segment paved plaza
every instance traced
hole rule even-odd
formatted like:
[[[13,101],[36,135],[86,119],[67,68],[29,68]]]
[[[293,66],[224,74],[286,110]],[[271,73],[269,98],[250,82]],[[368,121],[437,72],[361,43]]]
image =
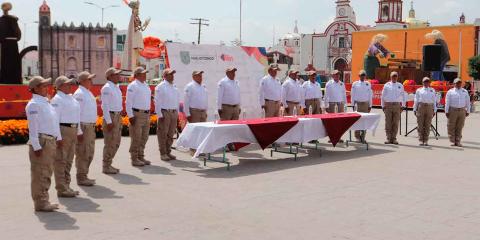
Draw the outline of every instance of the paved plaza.
[[[35,213],[30,195],[30,167],[26,146],[10,146],[0,147],[1,158],[0,163],[0,239],[177,239],[230,239],[344,239],[363,240],[422,239],[449,240],[453,239],[470,240],[480,239],[480,113],[472,114],[467,120],[464,136],[464,149],[450,147],[446,133],[446,117],[440,112],[439,120],[440,140],[431,140],[431,147],[418,147],[416,131],[408,137],[399,137],[400,146],[384,145],[385,138],[383,119],[374,137],[369,133],[370,151],[359,145],[330,147],[325,139],[321,140],[322,155],[317,151],[302,152],[296,162],[287,154],[275,154],[272,159],[269,152],[250,147],[238,153],[226,154],[233,164],[230,172],[221,163],[209,163],[204,167],[203,162],[191,159],[187,151],[175,152],[180,160],[169,162],[160,161],[156,136],[151,136],[147,145],[147,159],[153,162],[152,166],[137,168],[131,166],[128,152],[129,138],[124,138],[114,165],[121,169],[121,174],[114,176],[101,175],[101,154],[104,140],[97,140],[95,157],[90,176],[96,179],[97,185],[93,187],[78,187],[74,179],[72,187],[81,191],[78,199],[57,199],[53,184],[50,192],[52,202],[59,202],[62,206],[58,213]],[[411,111],[409,129],[416,127]]]

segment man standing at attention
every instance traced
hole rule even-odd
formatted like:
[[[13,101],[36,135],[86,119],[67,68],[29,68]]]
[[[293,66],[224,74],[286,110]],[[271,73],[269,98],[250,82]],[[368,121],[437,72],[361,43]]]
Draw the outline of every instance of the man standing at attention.
[[[325,92],[325,101],[328,113],[340,113],[344,112],[344,109],[347,102],[345,85],[340,79],[340,73],[337,69],[332,72],[332,79],[326,83]]]
[[[32,78],[29,82],[28,87],[32,94],[32,98],[28,103],[25,110],[27,116],[29,132],[29,155],[31,167],[30,169],[31,175],[31,194],[34,204],[35,211],[46,212],[51,212],[58,209],[58,204],[50,204],[48,191],[51,184],[51,178],[53,171],[57,145],[57,141],[61,141],[61,135],[58,120],[55,111],[48,101],[47,97],[48,91],[48,86],[51,85],[51,79],[45,79],[38,76]]]
[[[352,104],[357,112],[368,113],[371,111],[373,94],[372,89],[370,83],[366,81],[366,71],[362,69],[359,73],[360,79],[353,83],[351,91],[351,100]],[[362,141],[362,135],[361,137],[363,131],[355,131],[355,137],[357,141]]]
[[[60,76],[55,81],[56,94],[51,101],[52,105],[55,109],[60,127],[61,139],[60,148],[57,148],[56,156],[54,166],[54,171],[57,193],[58,197],[72,198],[77,196],[80,193],[70,188],[71,178],[70,173],[75,153],[75,149],[77,142],[83,142],[83,133],[80,126],[80,104],[75,100],[71,94],[73,85],[76,83],[74,79],[70,79],[64,76]]]
[[[192,76],[193,80],[187,84],[184,90],[184,109],[187,119],[189,123],[206,122],[207,118],[208,102],[208,93],[205,85],[202,84],[203,80],[203,71],[193,71]]]
[[[436,93],[434,89],[430,87],[430,80],[427,76],[422,80],[423,84],[423,87],[418,89],[415,94],[414,105],[413,109],[414,113],[417,118],[419,140],[420,142],[420,146],[428,146],[428,142],[430,133],[432,120],[435,115],[437,111],[437,100]]]
[[[277,64],[270,64],[267,75],[261,79],[260,85],[260,89],[259,98],[261,107],[265,110],[265,117],[278,117],[280,112],[282,91],[282,86],[280,82],[277,78],[277,74],[280,69]]]
[[[175,156],[171,154],[171,147],[173,143],[173,139],[177,126],[178,115],[180,100],[180,95],[175,85],[173,83],[176,71],[168,68],[163,71],[163,76],[164,80],[155,88],[155,95],[154,99],[155,103],[155,110],[158,117],[157,124],[158,128],[157,133],[159,148],[161,155],[161,160],[165,161],[176,160]]]
[[[448,123],[447,125],[449,138],[452,144],[452,146],[463,147],[461,143],[463,129],[466,117],[468,117],[471,109],[470,101],[468,91],[462,88],[462,80],[458,78],[454,80],[455,87],[451,89],[447,92],[446,99],[445,112],[448,119]]]
[[[235,80],[237,68],[231,67],[226,69],[226,77],[219,81],[218,85],[217,102],[217,106],[219,115],[221,120],[238,120],[241,110],[240,106],[241,98],[239,83]]]
[[[97,104],[94,96],[89,89],[92,87],[92,80],[97,75],[86,72],[81,72],[78,77],[78,80],[80,85],[73,96],[80,106],[80,127],[83,133],[83,141],[77,142],[76,149],[76,158],[75,160],[77,172],[77,184],[81,186],[92,186],[95,184],[95,180],[88,178],[89,168],[94,156],[96,135],[95,130],[95,126],[97,119]]]
[[[304,91],[304,98],[303,96],[304,101],[303,105],[305,108],[306,114],[309,114],[310,109],[312,110],[312,114],[322,114],[321,103],[323,97],[322,90],[320,85],[316,80],[316,71],[308,71],[307,74],[309,81],[305,82],[302,87],[303,87]]]
[[[140,167],[151,164],[151,162],[145,159],[144,150],[149,137],[150,125],[151,92],[150,86],[146,83],[146,73],[149,72],[141,67],[137,67],[133,73],[134,80],[128,85],[126,97],[126,110],[130,123],[129,132],[131,140],[131,143],[129,151],[131,155],[131,162],[132,166]]]
[[[391,80],[385,84],[382,92],[381,103],[382,108],[385,114],[385,129],[387,137],[385,144],[393,144],[398,145],[397,136],[399,128],[399,124],[401,113],[406,105],[406,98],[404,88],[402,84],[398,82],[398,72],[392,72],[390,76]]]
[[[303,106],[303,90],[300,84],[297,79],[298,71],[296,70],[290,70],[289,75],[285,81],[282,86],[282,103],[286,110],[286,114],[290,116],[294,115],[294,109],[296,109],[295,114],[299,114],[301,109],[301,103]]]
[[[102,126],[104,138],[103,159],[103,173],[108,174],[115,174],[119,173],[119,169],[113,167],[112,165],[113,159],[121,143],[121,131],[122,127],[121,122],[121,113],[123,109],[123,102],[122,93],[118,85],[121,71],[114,68],[110,68],[106,71],[105,76],[108,82],[101,88],[101,106],[103,114],[103,121]]]

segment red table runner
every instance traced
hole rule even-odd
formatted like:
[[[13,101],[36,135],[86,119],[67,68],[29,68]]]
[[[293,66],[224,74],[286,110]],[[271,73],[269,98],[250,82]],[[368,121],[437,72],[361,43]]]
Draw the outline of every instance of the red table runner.
[[[247,124],[258,142],[262,149],[266,148],[277,140],[287,132],[294,126],[299,122],[298,118],[286,117],[273,117],[275,118],[255,119],[240,120],[220,121],[217,123],[222,124]],[[249,144],[235,144],[237,151],[241,147],[248,145]]]
[[[321,119],[325,127],[326,131],[333,146],[336,146],[340,139],[351,126],[361,118],[361,115],[356,113],[340,113],[336,114],[328,114],[308,115],[302,117],[309,118],[316,118]]]

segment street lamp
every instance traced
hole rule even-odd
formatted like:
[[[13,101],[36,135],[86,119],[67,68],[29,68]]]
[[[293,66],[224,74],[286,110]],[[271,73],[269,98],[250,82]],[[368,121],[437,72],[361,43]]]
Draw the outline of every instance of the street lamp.
[[[33,24],[37,24],[40,22],[36,21],[31,22],[27,22],[20,20],[18,20],[22,23],[23,23],[24,28],[23,29],[23,48],[24,50],[27,44],[27,29],[28,25]]]
[[[120,6],[116,5],[111,5],[103,7],[99,5],[92,2],[88,2],[86,1],[83,3],[94,6],[100,9],[101,9],[101,25],[103,28],[104,18],[104,10],[106,9],[118,7]]]

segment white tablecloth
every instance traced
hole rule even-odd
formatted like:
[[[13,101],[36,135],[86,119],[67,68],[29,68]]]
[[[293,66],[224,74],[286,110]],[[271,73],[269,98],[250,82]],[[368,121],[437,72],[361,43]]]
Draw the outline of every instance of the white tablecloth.
[[[182,147],[190,149],[196,149],[195,157],[202,153],[212,153],[222,148],[230,143],[244,143],[259,144],[247,124],[216,124],[213,122],[206,122],[204,123],[198,123],[188,124],[180,136],[176,143],[177,147]],[[280,143],[290,142],[303,143],[327,137],[328,135],[321,119],[313,118],[299,118],[299,122],[275,142]],[[359,113],[361,117],[349,130],[362,130],[375,131],[380,121],[381,115],[374,113]]]

